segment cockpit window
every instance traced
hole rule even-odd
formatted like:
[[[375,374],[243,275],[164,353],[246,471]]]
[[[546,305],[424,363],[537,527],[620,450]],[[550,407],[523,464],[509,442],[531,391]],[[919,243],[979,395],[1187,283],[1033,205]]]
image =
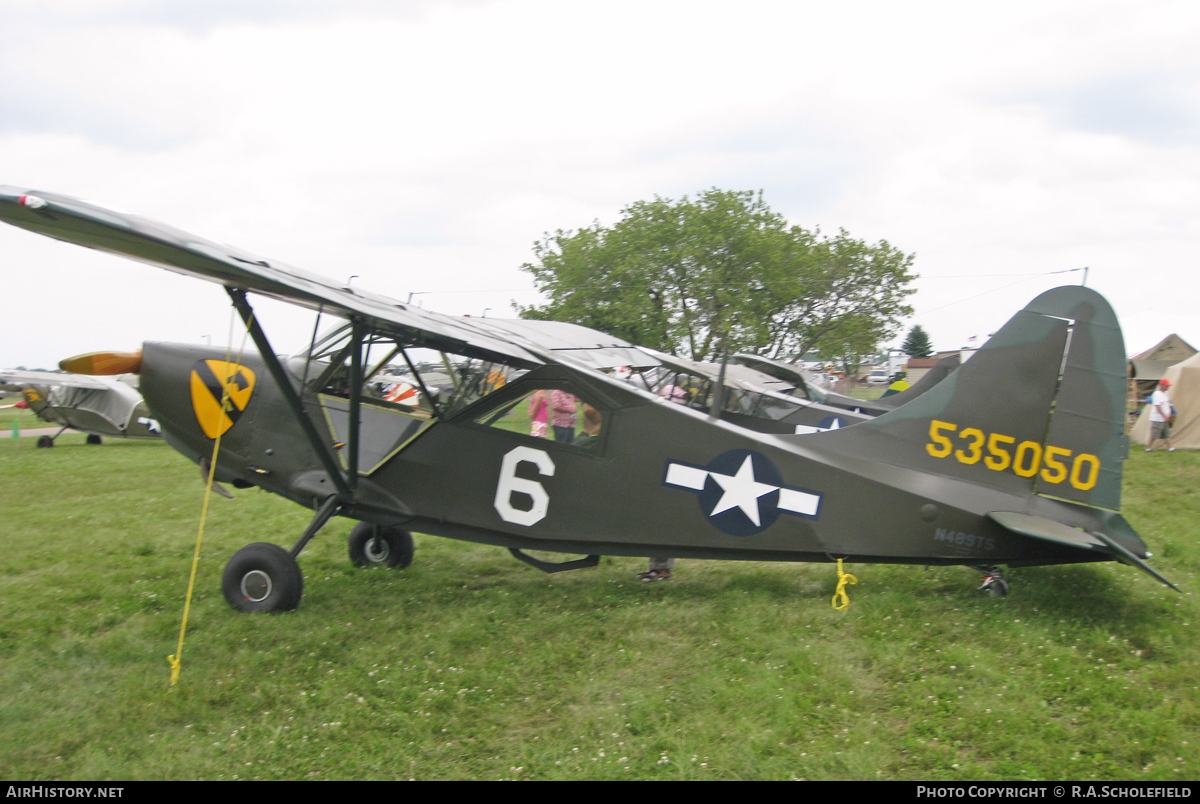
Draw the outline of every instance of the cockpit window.
[[[589,450],[598,449],[610,415],[608,411],[568,386],[531,383],[523,393],[506,399],[501,403],[475,415],[473,421],[479,424],[520,434],[533,438],[545,439]]]
[[[510,381],[524,374],[525,369],[442,351],[405,344],[390,335],[371,333],[364,337],[360,366],[363,403],[396,410],[419,418],[443,418],[504,387]],[[353,350],[350,324],[345,324],[326,333],[315,342],[308,363],[300,356],[289,363],[309,388],[325,396],[349,399],[351,392]]]

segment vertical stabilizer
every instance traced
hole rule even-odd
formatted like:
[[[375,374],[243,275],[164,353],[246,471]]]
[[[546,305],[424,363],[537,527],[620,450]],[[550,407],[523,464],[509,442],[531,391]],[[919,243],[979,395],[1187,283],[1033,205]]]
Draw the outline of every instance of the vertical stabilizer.
[[[1124,430],[1124,343],[1112,308],[1102,296],[1086,287],[1068,286],[1045,292],[1014,316],[982,349],[942,382],[912,402],[871,421],[843,431],[819,435],[821,447],[991,486],[1016,494],[1039,494],[1112,510],[1119,510],[1122,465],[1128,448]]]

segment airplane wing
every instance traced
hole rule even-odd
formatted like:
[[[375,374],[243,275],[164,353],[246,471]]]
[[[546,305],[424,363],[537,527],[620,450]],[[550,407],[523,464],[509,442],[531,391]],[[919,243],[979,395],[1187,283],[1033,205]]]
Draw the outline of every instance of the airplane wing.
[[[547,362],[533,351],[475,322],[480,319],[457,318],[428,311],[379,295],[335,283],[329,279],[204,239],[143,217],[109,210],[88,202],[57,194],[0,186],[0,220],[48,237],[149,263],[175,272],[256,293],[335,315],[360,318],[371,328],[400,334],[421,345],[480,358],[535,366]]]
[[[726,366],[724,384],[730,388],[758,393],[771,392],[780,396],[786,396],[794,388],[794,384],[744,366],[731,363]],[[720,366],[716,364],[701,362],[659,352],[643,347],[642,349],[656,358],[664,365],[676,370],[702,377],[716,382],[720,375]],[[796,404],[802,404],[801,400],[796,399]]]
[[[0,370],[0,384],[15,390],[20,390],[29,385],[37,385],[51,387],[61,387],[82,388],[100,390],[107,390],[110,386],[99,378],[82,375],[50,372],[12,370]]]
[[[525,319],[488,319],[475,319],[476,325],[496,330],[498,337],[514,337],[539,346],[560,358],[571,358],[593,369],[608,369],[620,367],[645,368],[659,365],[660,361],[644,350],[625,341],[597,330],[566,322]]]

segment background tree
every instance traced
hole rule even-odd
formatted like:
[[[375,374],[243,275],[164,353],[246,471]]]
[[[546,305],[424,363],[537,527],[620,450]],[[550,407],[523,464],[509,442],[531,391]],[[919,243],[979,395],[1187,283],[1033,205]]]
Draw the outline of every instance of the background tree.
[[[930,337],[920,325],[914,325],[902,345],[901,350],[912,358],[930,358],[933,353]]]
[[[750,351],[778,357],[823,350],[833,356],[872,351],[879,341],[891,336],[900,319],[912,312],[902,301],[911,293],[911,258],[883,242],[871,246],[842,232],[830,239],[788,223],[764,203],[761,193],[724,191],[713,188],[693,199],[656,199],[629,205],[613,227],[592,226],[576,231],[559,230],[534,244],[535,262],[523,265],[549,300],[546,305],[518,308],[522,317],[568,321],[605,331],[635,343],[701,360],[714,359],[723,351]]]

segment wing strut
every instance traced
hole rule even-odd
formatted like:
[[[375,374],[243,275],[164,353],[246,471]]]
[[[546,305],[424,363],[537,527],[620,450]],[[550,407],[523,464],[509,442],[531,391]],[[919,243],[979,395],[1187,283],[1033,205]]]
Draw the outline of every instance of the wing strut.
[[[329,448],[321,438],[314,424],[304,409],[300,398],[279,361],[257,320],[243,290],[232,287],[226,287],[227,292],[249,330],[259,352],[281,393],[305,434],[318,459],[336,487],[342,502],[349,504],[354,500],[353,490],[342,472]],[[358,449],[355,442],[353,449]],[[352,428],[353,433],[358,428]]]
[[[361,408],[361,399],[363,379],[362,353],[363,349],[363,328],[360,320],[356,317],[351,320],[351,341],[352,347],[351,362],[348,434],[349,445],[347,478],[352,489],[356,485],[359,463]]]

